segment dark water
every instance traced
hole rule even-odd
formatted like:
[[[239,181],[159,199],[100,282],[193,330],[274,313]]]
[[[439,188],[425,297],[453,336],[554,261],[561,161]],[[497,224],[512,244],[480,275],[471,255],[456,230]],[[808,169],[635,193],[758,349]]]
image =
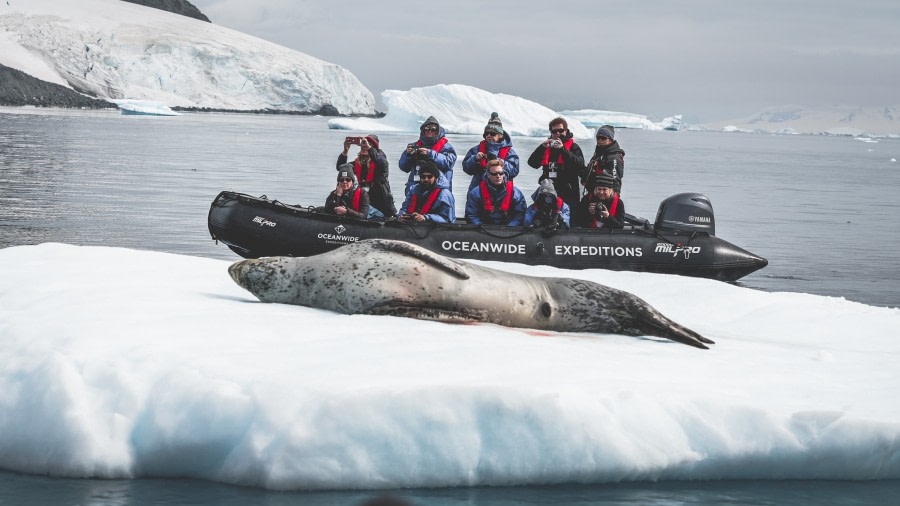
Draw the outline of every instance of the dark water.
[[[327,130],[324,118],[256,115],[195,114],[176,117],[121,116],[114,112],[39,111],[31,114],[12,113],[0,109],[0,247],[49,241],[131,247],[229,259],[237,258],[226,248],[211,241],[205,223],[210,201],[222,189],[272,197],[291,204],[320,205],[333,186],[334,163],[345,132]],[[715,207],[718,236],[770,260],[769,267],[742,280],[741,285],[771,291],[792,291],[843,297],[872,305],[900,307],[900,204],[895,194],[900,190],[900,161],[900,139],[887,139],[871,144],[845,137],[756,135],[707,132],[653,132],[620,130],[618,137],[627,154],[623,196],[629,212],[653,219],[660,201],[671,194],[693,190],[708,195]],[[399,151],[413,138],[408,134],[380,134],[383,147],[392,163],[391,183],[396,197],[401,197],[406,175],[395,168]],[[458,162],[456,191],[458,214],[462,214],[467,179]],[[529,194],[536,184],[537,172],[525,166],[517,183]],[[473,136],[449,136],[461,155],[479,140]],[[537,139],[515,138],[522,157],[527,158]]]
[[[321,506],[359,505],[379,497],[389,497],[412,505],[425,506],[604,505],[680,506],[685,505],[751,505],[768,506],[831,505],[852,506],[897,504],[900,496],[900,481],[739,481],[636,483],[595,486],[571,485],[548,487],[417,489],[386,492],[275,492],[189,480],[86,480],[54,479],[0,473],[0,505],[34,504],[96,506],[169,505],[207,505],[228,506],[249,505],[286,506],[290,505]]]
[[[129,247],[236,260],[228,249],[211,241],[205,223],[210,202],[221,189],[268,196],[289,203],[320,205],[334,184],[334,162],[346,133],[325,129],[326,119],[285,116],[198,114],[167,118],[121,116],[113,112],[31,111],[0,109],[0,247],[48,242]],[[631,213],[654,219],[659,201],[672,194],[691,190],[707,194],[715,206],[718,236],[769,259],[769,267],[742,280],[741,285],[769,291],[792,291],[844,297],[871,305],[900,306],[900,224],[897,194],[900,180],[900,140],[865,143],[850,138],[685,132],[619,131],[618,137],[627,154],[623,197]],[[422,505],[603,504],[897,504],[900,482],[752,481],[748,482],[677,482],[590,486],[449,489],[400,491],[395,494]],[[0,473],[0,504],[134,505],[143,504],[357,504],[378,494],[357,492],[281,493],[187,480],[64,480]],[[409,134],[379,134],[393,166],[391,182],[396,197],[401,196],[405,175],[395,168],[399,151],[413,139]],[[457,163],[455,194],[461,212],[467,179]],[[529,193],[536,183],[537,173],[526,166],[517,182]],[[473,136],[449,136],[461,155],[479,140]],[[537,139],[515,138],[521,156],[526,159]]]

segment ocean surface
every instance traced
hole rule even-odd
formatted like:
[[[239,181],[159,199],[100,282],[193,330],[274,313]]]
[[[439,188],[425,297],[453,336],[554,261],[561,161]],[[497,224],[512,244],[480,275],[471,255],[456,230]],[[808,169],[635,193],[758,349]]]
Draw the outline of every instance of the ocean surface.
[[[48,242],[116,246],[236,260],[234,253],[211,240],[205,224],[209,205],[219,190],[234,190],[303,205],[321,205],[334,184],[334,163],[347,131],[327,130],[325,118],[269,115],[190,114],[176,117],[122,116],[113,111],[74,111],[0,108],[0,247]],[[897,307],[900,303],[900,263],[895,252],[900,246],[899,205],[895,193],[900,187],[900,141],[891,138],[868,142],[847,137],[787,136],[707,132],[656,132],[619,130],[617,137],[627,154],[623,196],[629,212],[653,220],[660,201],[671,194],[690,191],[707,194],[715,207],[718,236],[768,259],[770,266],[739,281],[740,285],[767,291],[792,291],[839,297],[871,305]],[[900,482],[758,481],[633,483],[619,485],[421,490],[395,492],[415,504],[852,504],[887,504],[900,493]],[[281,493],[187,480],[69,480],[0,473],[0,504],[357,504],[377,493],[353,492]],[[400,151],[415,134],[378,134],[392,164],[391,183],[399,207],[406,175],[396,168]],[[455,191],[458,213],[462,214],[467,177],[457,162]],[[529,195],[536,184],[538,172],[523,165],[517,184]],[[540,139],[516,137],[513,144],[525,160]],[[479,138],[453,135],[449,137],[461,157]],[[592,150],[590,139],[579,142],[588,155]]]

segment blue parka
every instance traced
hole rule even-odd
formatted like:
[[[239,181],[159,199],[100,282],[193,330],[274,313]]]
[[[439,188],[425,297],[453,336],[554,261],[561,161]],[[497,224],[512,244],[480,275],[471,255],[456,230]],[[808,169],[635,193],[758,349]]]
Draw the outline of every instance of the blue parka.
[[[429,200],[431,191],[436,191],[440,192],[428,211],[424,215],[427,221],[439,223],[453,223],[455,220],[455,199],[450,189],[445,175],[439,173],[435,183],[434,188],[426,188],[422,183],[416,183],[409,187],[409,192],[398,215],[413,214],[408,210],[414,195],[416,199],[416,212]]]
[[[465,215],[469,224],[489,224],[513,226],[523,225],[526,206],[526,202],[523,194],[516,186],[511,187],[513,192],[508,211],[504,212],[499,210],[502,202],[507,193],[506,188],[507,177],[503,178],[503,183],[496,187],[490,183],[486,183],[487,188],[494,211],[490,212],[485,210],[482,198],[480,183],[469,191],[467,195],[466,210]]]
[[[511,138],[504,130],[503,137],[499,143],[484,141],[486,145],[486,152],[488,159],[498,158],[498,153],[503,147],[510,146],[503,167],[511,181],[519,174],[520,159],[512,147]],[[480,143],[472,147],[465,156],[462,164],[464,172],[472,176],[469,186],[469,190],[478,186],[482,180],[485,169],[479,162],[476,157]]]
[[[448,189],[452,191],[453,168],[457,159],[457,154],[453,146],[448,141],[437,151],[429,148],[428,155],[434,162],[446,178]],[[418,183],[415,179],[416,175],[416,157],[409,155],[404,148],[400,156],[399,163],[400,170],[409,174],[405,191],[406,195],[409,195],[411,187]],[[443,127],[439,127],[439,132],[435,138],[431,138],[425,137],[424,133],[420,133],[418,141],[422,147],[430,148],[441,139],[445,138],[445,131]],[[426,122],[426,124],[430,122],[436,124],[436,120],[431,117]]]

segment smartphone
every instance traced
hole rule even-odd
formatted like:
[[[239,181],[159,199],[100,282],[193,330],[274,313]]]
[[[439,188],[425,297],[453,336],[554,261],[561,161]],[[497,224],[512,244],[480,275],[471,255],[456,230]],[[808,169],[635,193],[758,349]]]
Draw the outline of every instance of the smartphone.
[[[346,136],[345,142],[349,142],[350,144],[361,145],[363,138],[364,137],[352,137],[348,136],[347,138]]]

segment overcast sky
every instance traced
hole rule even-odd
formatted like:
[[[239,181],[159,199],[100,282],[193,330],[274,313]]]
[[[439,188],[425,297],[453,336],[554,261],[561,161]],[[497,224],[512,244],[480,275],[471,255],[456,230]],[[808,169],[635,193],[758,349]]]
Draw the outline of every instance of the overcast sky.
[[[836,105],[875,106],[900,105],[900,0],[785,0],[741,1],[717,0],[653,0],[487,1],[459,0],[446,2],[399,0],[384,1],[326,0],[190,0],[214,22],[343,66],[353,72],[378,98],[382,90],[455,83],[526,97],[554,109],[591,108],[641,113],[659,118],[681,113],[692,121],[712,121],[741,118],[768,106],[795,104],[813,107]]]

